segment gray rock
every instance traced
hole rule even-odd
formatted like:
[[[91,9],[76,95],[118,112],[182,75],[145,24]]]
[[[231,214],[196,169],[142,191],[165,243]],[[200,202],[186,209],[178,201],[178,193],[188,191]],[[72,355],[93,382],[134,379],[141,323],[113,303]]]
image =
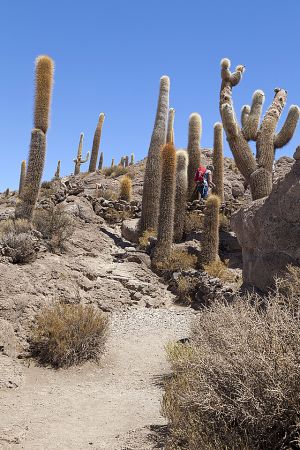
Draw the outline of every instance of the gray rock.
[[[138,227],[139,223],[139,219],[129,219],[131,220],[127,220],[123,221],[121,229],[122,236],[127,240],[134,243],[138,243],[139,233]]]

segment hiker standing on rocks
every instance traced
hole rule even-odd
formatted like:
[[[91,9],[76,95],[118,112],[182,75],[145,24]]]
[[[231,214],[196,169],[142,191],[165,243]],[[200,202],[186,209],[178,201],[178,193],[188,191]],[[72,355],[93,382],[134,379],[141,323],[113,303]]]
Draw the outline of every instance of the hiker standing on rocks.
[[[207,167],[200,165],[195,174],[194,180],[196,184],[195,191],[196,192],[198,192],[200,198],[204,200],[206,200],[208,196],[208,192],[209,188],[211,188],[215,186],[213,182],[212,183],[212,178],[213,166],[211,165],[207,166]]]

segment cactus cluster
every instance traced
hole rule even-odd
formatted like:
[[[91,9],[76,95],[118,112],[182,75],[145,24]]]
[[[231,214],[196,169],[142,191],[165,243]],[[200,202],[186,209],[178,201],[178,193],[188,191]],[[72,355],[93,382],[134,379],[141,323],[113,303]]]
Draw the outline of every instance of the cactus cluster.
[[[79,146],[78,144],[77,158],[73,160],[74,164],[75,162],[74,175],[78,175],[80,172],[81,164],[82,164],[86,163],[89,159],[90,155],[90,152],[88,152],[85,159],[82,159],[83,144],[84,134],[85,133],[81,133],[80,135]]]
[[[291,105],[287,118],[280,131],[276,134],[276,128],[287,99],[287,91],[280,88],[275,88],[273,101],[264,116],[259,126],[259,124],[265,97],[263,92],[259,90],[255,91],[253,95],[251,107],[246,105],[242,108],[241,121],[242,126],[240,127],[237,121],[232,100],[232,88],[238,84],[242,78],[244,70],[244,66],[237,66],[235,72],[230,72],[230,61],[224,58],[221,62],[221,78],[220,101],[219,105],[221,117],[228,141],[237,166],[244,177],[247,183],[249,183],[253,200],[261,198],[269,195],[272,189],[272,171],[275,153],[276,149],[282,147],[288,143],[292,137],[296,128],[300,113],[299,107],[295,105]],[[248,143],[251,139],[256,142],[256,157],[254,156]]]
[[[31,139],[30,148],[25,181],[23,185],[19,203],[16,208],[16,218],[32,219],[35,206],[38,197],[44,166],[46,150],[46,135],[49,125],[50,110],[53,82],[54,64],[52,59],[47,56],[40,56],[36,59],[35,76],[35,97],[34,120],[34,128],[31,133]]]

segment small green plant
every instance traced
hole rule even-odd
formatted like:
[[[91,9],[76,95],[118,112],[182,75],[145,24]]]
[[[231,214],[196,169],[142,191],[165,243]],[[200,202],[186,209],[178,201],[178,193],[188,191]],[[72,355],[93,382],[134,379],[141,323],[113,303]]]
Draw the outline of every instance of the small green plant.
[[[64,304],[58,303],[44,309],[36,316],[36,325],[33,329],[30,338],[30,348],[33,356],[37,357],[38,361],[43,364],[50,365],[56,368],[67,367],[91,359],[97,359],[103,350],[105,341],[108,324],[107,317],[101,312],[97,311],[94,307],[78,304]]]

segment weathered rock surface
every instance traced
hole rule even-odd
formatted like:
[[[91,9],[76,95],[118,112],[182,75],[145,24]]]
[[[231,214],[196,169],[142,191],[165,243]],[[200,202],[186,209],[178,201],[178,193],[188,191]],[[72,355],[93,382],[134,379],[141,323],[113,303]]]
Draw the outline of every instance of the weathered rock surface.
[[[274,277],[280,275],[285,269],[288,264],[300,265],[300,155],[295,153],[296,160],[289,173],[275,184],[269,197],[255,201],[249,206],[243,208],[232,217],[231,224],[243,249],[243,274],[244,282],[265,291],[274,284]]]

